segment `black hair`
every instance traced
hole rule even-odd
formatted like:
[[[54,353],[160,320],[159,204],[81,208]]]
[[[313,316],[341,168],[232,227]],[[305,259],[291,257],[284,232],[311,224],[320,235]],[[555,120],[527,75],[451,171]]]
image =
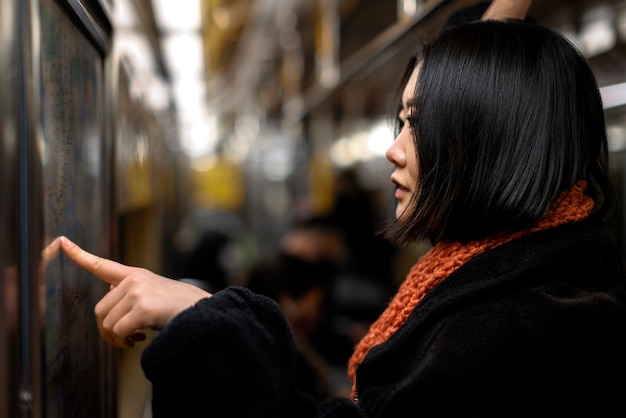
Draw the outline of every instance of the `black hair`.
[[[445,31],[421,50],[420,67],[415,94],[417,98],[410,122],[418,161],[418,183],[406,213],[386,231],[388,237],[406,243],[425,239],[466,241],[483,238],[502,231],[524,228],[541,218],[556,201],[559,195],[580,180],[587,181],[586,193],[596,201],[594,212],[601,213],[612,204],[613,195],[608,175],[608,150],[603,108],[597,83],[585,59],[574,45],[557,32],[536,24],[516,20],[498,21],[491,20],[461,24]]]

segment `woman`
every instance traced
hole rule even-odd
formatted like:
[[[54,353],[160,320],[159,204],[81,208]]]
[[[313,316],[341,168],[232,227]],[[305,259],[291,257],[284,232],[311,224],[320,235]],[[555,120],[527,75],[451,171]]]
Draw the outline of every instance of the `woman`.
[[[399,132],[386,157],[396,166],[391,178],[396,185],[397,218],[387,235],[402,242],[430,239],[434,247],[414,265],[392,302],[356,348],[348,366],[353,380],[353,399],[329,399],[317,405],[293,384],[293,341],[287,324],[276,303],[236,286],[210,295],[198,288],[89,254],[63,237],[60,245],[73,261],[111,284],[111,290],[95,308],[101,336],[116,347],[129,347],[142,337],[138,330],[149,328],[162,330],[144,352],[141,365],[153,385],[154,417],[382,417],[623,415],[626,372],[626,295],[624,262],[601,220],[613,202],[608,175],[608,154],[601,99],[591,71],[578,51],[558,33],[524,21],[488,21],[457,25],[438,36],[409,67],[402,95]]]

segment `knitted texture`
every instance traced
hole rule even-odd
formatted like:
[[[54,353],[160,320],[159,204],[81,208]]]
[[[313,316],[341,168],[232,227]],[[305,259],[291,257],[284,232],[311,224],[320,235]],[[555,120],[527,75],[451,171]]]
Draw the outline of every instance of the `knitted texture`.
[[[356,396],[356,366],[361,363],[371,348],[383,343],[401,327],[425,295],[452,273],[475,256],[495,247],[535,232],[582,220],[589,216],[594,206],[593,200],[584,194],[585,182],[580,180],[570,190],[563,193],[552,208],[542,218],[529,228],[512,233],[505,233],[464,244],[458,242],[442,241],[433,246],[412,268],[396,294],[386,309],[370,328],[368,333],[357,345],[348,365],[348,373],[352,383],[352,398]]]

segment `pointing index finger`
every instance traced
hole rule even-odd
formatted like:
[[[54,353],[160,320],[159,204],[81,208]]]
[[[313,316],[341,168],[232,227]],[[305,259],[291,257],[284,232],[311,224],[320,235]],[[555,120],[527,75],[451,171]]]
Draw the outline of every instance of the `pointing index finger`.
[[[119,284],[126,276],[130,274],[132,268],[123,264],[104,258],[95,255],[84,250],[66,237],[61,237],[61,246],[66,254],[76,265],[88,271],[97,277],[106,282],[115,286]]]

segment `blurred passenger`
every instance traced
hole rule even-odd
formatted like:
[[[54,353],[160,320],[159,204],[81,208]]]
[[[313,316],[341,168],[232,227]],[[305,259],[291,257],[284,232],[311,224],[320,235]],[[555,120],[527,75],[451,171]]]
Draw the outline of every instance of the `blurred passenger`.
[[[353,351],[354,346],[363,336],[371,324],[384,309],[390,297],[389,290],[381,286],[379,282],[356,272],[350,260],[350,251],[346,243],[346,237],[331,217],[321,216],[302,220],[291,227],[283,236],[280,241],[278,261],[274,259],[260,263],[251,273],[249,287],[256,292],[278,299],[277,292],[270,289],[268,285],[278,285],[283,274],[271,274],[267,266],[279,264],[286,259],[300,260],[299,265],[311,271],[319,271],[322,265],[325,270],[323,300],[321,305],[323,321],[314,337],[316,350],[333,369],[328,390],[335,394],[344,390],[342,376],[345,376],[345,366]],[[337,368],[343,368],[343,373],[337,373]],[[296,276],[288,280],[297,280]]]
[[[375,251],[376,245],[372,245],[374,232],[372,219],[368,215],[360,226],[366,233],[357,235],[360,241],[366,241],[370,243],[363,246],[369,254],[363,253],[359,257],[373,259],[359,267],[354,264],[354,248],[350,248],[349,241],[355,239],[350,237],[350,227],[361,222],[346,222],[347,227],[339,222],[333,211],[330,215],[311,218],[298,223],[285,233],[280,242],[280,252],[314,262],[326,262],[333,268],[332,279],[328,283],[326,291],[325,315],[329,334],[333,336],[334,348],[325,352],[334,364],[345,364],[352,353],[353,347],[364,335],[369,327],[385,308],[395,289],[390,277],[381,276],[381,268],[372,268],[370,272],[362,266],[375,264],[386,265],[392,262],[385,251]],[[370,207],[369,203],[362,202],[352,207],[355,212],[362,210],[368,211]]]
[[[256,257],[256,251],[252,247],[247,231],[243,222],[235,213],[216,209],[198,209],[193,211],[186,217],[176,235],[175,246],[178,261],[177,266],[181,280],[197,286],[209,292],[216,292],[239,281],[239,277]]]
[[[386,292],[390,293],[396,290],[393,275],[393,261],[395,246],[377,233],[381,226],[382,219],[375,209],[374,196],[362,186],[355,171],[350,168],[337,173],[335,179],[335,190],[332,210],[329,215],[329,219],[342,234],[344,238],[348,254],[349,269],[356,275],[377,282],[384,287]]]
[[[408,66],[398,111],[398,134],[386,154],[394,169],[396,216],[387,235],[403,243],[429,239],[433,246],[412,268],[393,300],[357,346],[349,364],[352,386],[352,398],[331,398],[318,403],[296,385],[293,335],[281,308],[269,298],[233,286],[212,295],[192,286],[89,254],[64,238],[60,244],[73,261],[113,286],[95,309],[102,337],[117,347],[132,347],[141,330],[148,327],[162,330],[143,352],[142,365],[153,386],[153,416],[217,417],[388,418],[394,417],[623,416],[626,381],[626,267],[601,218],[614,204],[608,169],[608,149],[601,98],[593,75],[583,56],[562,35],[538,25],[515,20],[497,21],[494,17],[524,17],[531,2],[522,0],[494,0],[483,21],[456,25],[429,42]]]
[[[194,247],[188,252],[183,253],[181,257],[181,271],[185,278],[194,280],[200,286],[211,292],[215,292],[225,288],[229,284],[230,280],[227,268],[225,264],[226,259],[225,255],[231,242],[231,238],[223,232],[214,230],[206,230],[199,233],[200,236]]]
[[[335,223],[331,222],[328,217],[321,216],[310,218],[297,222],[284,233],[280,240],[279,247],[280,251],[289,254],[299,257],[306,260],[322,260],[327,261],[338,267],[345,266],[348,262],[348,250],[345,237]]]
[[[298,385],[319,400],[329,396],[349,395],[350,388],[345,365],[353,346],[339,335],[334,334],[331,326],[328,307],[328,289],[336,273],[336,265],[323,258],[307,259],[293,254],[279,253],[275,256],[262,261],[249,270],[246,287],[259,294],[267,296],[278,302],[293,332],[297,356],[296,369],[296,378]]]

